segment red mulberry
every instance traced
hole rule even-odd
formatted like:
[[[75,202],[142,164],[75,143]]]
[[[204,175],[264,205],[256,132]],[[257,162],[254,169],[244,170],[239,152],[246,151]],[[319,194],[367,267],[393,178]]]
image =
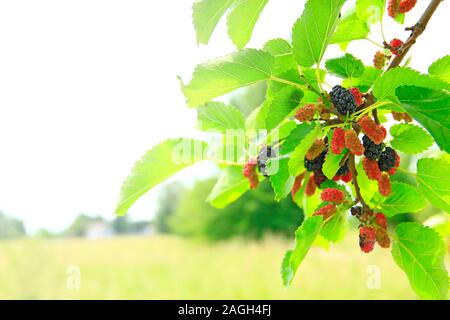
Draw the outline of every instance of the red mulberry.
[[[306,186],[305,190],[305,194],[308,196],[310,196],[314,195],[316,189],[316,185],[314,179],[314,175],[311,175],[309,179]]]
[[[390,178],[388,174],[389,173],[382,173],[381,177],[378,181],[378,189],[380,194],[387,197],[388,196],[390,195],[392,191],[391,187]]]
[[[291,193],[293,200],[295,197],[295,195],[300,188],[301,188],[303,179],[304,177],[304,173],[303,173],[296,177],[294,184],[292,188]]]
[[[410,11],[416,5],[417,1],[418,0],[401,0],[399,4],[399,12],[401,13],[405,13]]]
[[[254,189],[258,186],[259,182],[258,174],[256,172],[256,162],[254,159],[250,159],[244,166],[243,171],[243,175],[249,180],[250,188]]]
[[[377,51],[374,56],[373,60],[373,64],[375,68],[380,69],[384,68],[386,62],[386,58],[385,54],[381,51]]]
[[[390,17],[395,18],[399,13],[399,6],[400,0],[389,0],[388,5],[388,13]]]
[[[363,115],[358,122],[363,132],[376,144],[380,144],[386,137],[386,130],[380,125],[376,124],[376,123],[373,119],[366,115]]]
[[[345,133],[345,144],[348,149],[355,155],[360,156],[364,153],[364,148],[361,142],[358,137],[357,133],[355,131],[351,130],[346,130]]]
[[[294,117],[299,121],[303,122],[312,121],[314,117],[316,108],[314,104],[307,104],[305,105],[297,111]]]
[[[330,204],[326,205],[317,210],[316,211],[313,215],[314,216],[321,215],[325,218],[323,219],[326,220],[330,217],[336,212],[337,208],[335,204]]]
[[[363,103],[363,96],[359,89],[357,88],[350,88],[349,90],[350,92],[353,96],[355,100],[356,105],[357,107],[362,105]]]
[[[380,247],[385,248],[389,248],[391,243],[391,241],[385,229],[377,229],[376,234],[376,240]]]
[[[317,139],[306,153],[306,159],[308,160],[312,160],[316,158],[324,151],[325,147],[325,142],[321,139]]]
[[[364,157],[362,160],[362,162],[363,168],[366,174],[369,179],[378,181],[381,177],[381,172],[378,166],[378,165],[377,161],[368,159],[369,158]]]
[[[360,247],[363,252],[368,253],[372,251],[374,247],[374,245],[376,241],[376,231],[374,228],[367,226],[361,226],[359,230],[359,243]]]
[[[338,189],[330,188],[325,188],[321,193],[321,198],[323,201],[332,202],[337,204],[341,204],[344,200],[345,196],[344,192]]]
[[[347,183],[351,181],[352,179],[352,174],[353,173],[349,172],[346,174],[341,176],[341,179],[342,181]]]
[[[331,147],[331,151],[335,154],[341,154],[343,150],[345,147],[345,130],[339,127],[334,129],[332,139]]]
[[[404,43],[400,40],[395,38],[391,40],[389,44],[390,48],[389,48],[393,55],[398,55],[400,54],[399,51],[400,48],[403,44]]]
[[[381,228],[386,229],[387,227],[387,221],[386,216],[382,213],[376,213],[375,216],[375,220],[376,222]]]

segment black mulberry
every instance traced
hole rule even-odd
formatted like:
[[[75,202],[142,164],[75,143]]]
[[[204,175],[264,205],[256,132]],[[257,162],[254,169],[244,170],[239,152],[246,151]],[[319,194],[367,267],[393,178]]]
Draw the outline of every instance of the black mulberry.
[[[342,115],[345,115],[354,113],[356,109],[356,103],[354,97],[350,91],[338,85],[335,85],[330,93],[331,100],[339,113]]]
[[[395,166],[396,153],[395,150],[389,147],[386,147],[384,151],[381,154],[378,161],[378,165],[380,170],[383,171],[387,171]]]
[[[364,154],[368,159],[373,160],[377,160],[380,156],[384,148],[384,144],[383,143],[376,145],[368,136],[364,135],[362,139],[364,148]]]

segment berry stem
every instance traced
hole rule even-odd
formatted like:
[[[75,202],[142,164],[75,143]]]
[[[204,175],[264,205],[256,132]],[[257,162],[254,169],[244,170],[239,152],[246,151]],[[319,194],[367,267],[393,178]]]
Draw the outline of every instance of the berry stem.
[[[367,38],[363,38],[366,40],[370,42],[379,47],[384,49],[384,46],[381,44],[371,39],[366,37]]]
[[[349,159],[349,168],[352,174],[352,182],[354,186],[356,194],[355,203],[361,203],[364,209],[368,208],[367,204],[364,200],[361,194],[359,185],[357,179],[357,172],[355,162],[355,156],[352,154],[350,154]]]

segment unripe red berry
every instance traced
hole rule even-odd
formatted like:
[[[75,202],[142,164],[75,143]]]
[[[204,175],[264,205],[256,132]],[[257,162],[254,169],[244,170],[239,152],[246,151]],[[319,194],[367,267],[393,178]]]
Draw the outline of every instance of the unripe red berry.
[[[341,154],[343,150],[345,147],[345,130],[341,128],[338,127],[334,129],[332,137],[331,147],[331,151],[335,154]]]
[[[300,188],[301,188],[303,179],[304,177],[304,173],[303,173],[296,177],[294,184],[292,188],[291,193],[293,200],[295,197],[295,195]]]
[[[325,147],[325,142],[321,139],[316,139],[316,140],[307,152],[306,155],[306,159],[311,160],[315,159],[316,158],[324,151]]]
[[[348,173],[342,176],[341,175],[341,179],[342,181],[347,183],[351,181],[352,179],[352,174],[353,173],[349,172]]]
[[[361,226],[359,230],[359,243],[360,247],[363,252],[368,253],[372,251],[374,247],[374,245],[376,241],[376,231],[374,228],[367,226]]]
[[[336,212],[337,208],[335,204],[330,204],[326,205],[317,210],[316,211],[313,215],[314,216],[321,215],[325,218],[323,219],[326,220],[330,217]]]
[[[356,105],[357,107],[362,105],[363,103],[363,96],[359,89],[357,88],[350,88],[349,90],[352,95],[354,96]]]
[[[337,204],[341,204],[344,200],[345,196],[344,192],[338,189],[330,188],[324,188],[321,193],[321,197],[322,201],[332,202]]]
[[[385,248],[389,248],[391,243],[391,241],[385,229],[377,229],[376,236],[376,240],[380,247]]]
[[[373,60],[373,64],[375,68],[380,69],[384,68],[385,64],[387,59],[385,55],[382,51],[377,51],[374,56]]]
[[[384,196],[388,196],[390,195],[392,191],[391,186],[389,174],[385,172],[383,172],[380,179],[378,181],[378,189],[380,194]]]
[[[375,221],[381,228],[386,229],[387,227],[387,221],[386,216],[382,213],[376,213],[375,216]]]
[[[381,177],[381,172],[379,168],[378,163],[376,160],[371,160],[365,157],[362,160],[362,162],[363,168],[366,174],[369,179],[378,181]]]
[[[299,121],[304,122],[312,121],[313,120],[316,108],[317,107],[313,104],[306,104],[297,111],[294,117]]]
[[[316,185],[314,179],[314,175],[311,175],[309,179],[305,189],[305,193],[307,196],[311,196],[314,195],[316,189]]]
[[[404,13],[408,12],[416,5],[417,1],[418,0],[401,0],[399,4],[399,11],[400,13]]]
[[[376,144],[380,144],[386,137],[387,133],[384,127],[380,125],[379,125],[370,117],[366,115],[363,115],[358,122],[363,132]]]
[[[398,55],[400,54],[399,51],[400,48],[403,44],[404,43],[400,40],[396,38],[395,38],[391,40],[389,44],[390,48],[390,50],[394,55]]]
[[[354,131],[350,129],[345,131],[345,146],[355,155],[360,156],[364,153],[364,148],[361,142],[358,137],[357,133]]]
[[[256,160],[252,159],[251,159],[244,165],[243,170],[243,176],[244,176],[249,180],[250,188],[253,189],[257,188],[257,187],[259,183],[259,179],[258,175],[256,171],[257,163],[256,165]]]
[[[399,6],[400,0],[389,0],[388,3],[388,13],[390,17],[395,18],[399,13]]]

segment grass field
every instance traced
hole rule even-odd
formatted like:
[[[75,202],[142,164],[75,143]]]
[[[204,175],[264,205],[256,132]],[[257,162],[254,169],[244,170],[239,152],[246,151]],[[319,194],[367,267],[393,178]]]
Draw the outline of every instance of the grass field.
[[[318,247],[311,250],[290,289],[282,287],[279,275],[280,260],[285,250],[292,245],[288,241],[272,238],[259,243],[239,240],[211,245],[174,237],[155,236],[151,237],[123,237],[100,240],[71,239],[67,240],[23,240],[0,242],[0,298],[55,299],[220,299],[417,299],[416,295],[412,292],[405,276],[393,262],[389,251],[378,248],[371,255],[364,254],[359,251],[355,237],[348,236],[347,240],[328,251]],[[67,283],[70,278],[68,271],[71,266],[78,266],[81,273],[81,287],[77,290],[68,289]],[[380,269],[381,289],[368,289],[367,285],[372,265]]]

